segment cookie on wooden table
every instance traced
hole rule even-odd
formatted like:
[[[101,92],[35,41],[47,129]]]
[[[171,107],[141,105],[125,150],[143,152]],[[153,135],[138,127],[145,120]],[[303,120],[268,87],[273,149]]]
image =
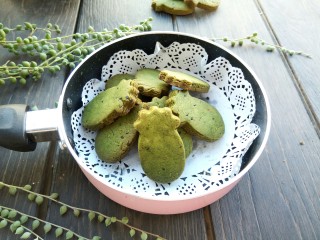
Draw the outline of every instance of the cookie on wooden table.
[[[198,7],[205,10],[212,11],[216,10],[220,4],[220,0],[199,0],[198,5],[197,3],[197,7]]]
[[[152,8],[156,11],[161,12],[165,12],[174,15],[187,15],[193,13],[194,9],[193,7],[192,7],[182,0],[152,0]]]

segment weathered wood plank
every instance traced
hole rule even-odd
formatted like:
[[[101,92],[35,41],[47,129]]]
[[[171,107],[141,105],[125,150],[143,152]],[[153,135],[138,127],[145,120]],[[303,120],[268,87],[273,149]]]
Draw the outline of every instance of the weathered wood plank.
[[[60,153],[54,181],[53,191],[58,192],[64,197],[64,201],[81,207],[94,209],[112,216],[120,218],[127,215],[131,224],[144,230],[158,234],[168,239],[193,239],[195,235],[199,239],[207,239],[203,215],[201,210],[186,214],[174,216],[159,216],[137,212],[123,207],[107,198],[101,194],[87,181],[74,160],[66,153]],[[154,20],[153,25],[153,30],[172,30],[172,20],[170,15],[154,13],[151,8],[151,1],[147,0],[141,1],[100,1],[83,1],[79,18],[77,31],[81,32],[86,31],[89,24],[98,30],[106,28],[111,29],[117,27],[121,24],[134,25],[147,18],[153,16]],[[100,235],[104,239],[131,239],[127,230],[120,225],[115,225],[107,228],[102,224],[89,224],[86,217],[74,221],[71,215],[65,217],[71,221],[64,219],[59,220],[59,210],[54,211],[50,211],[50,219],[54,219],[63,222],[69,222],[72,229],[87,236],[96,234]],[[66,190],[65,186],[74,186]]]
[[[297,90],[291,72],[278,53],[269,54],[252,45],[248,45],[241,48],[232,49],[238,54],[253,68],[263,83],[270,98],[272,117],[272,130],[268,144],[262,156],[250,172],[235,189],[217,203],[212,204],[212,215],[217,239],[316,239],[320,234],[319,223],[320,225],[319,180],[320,167],[319,158],[320,154],[319,150],[320,142],[300,94]],[[248,35],[257,30],[262,38],[270,42],[272,39],[260,12],[254,1],[223,1],[218,11],[203,16],[200,12],[194,17],[190,16],[177,18],[176,26],[179,31],[188,32],[208,37],[213,36],[227,36],[231,38],[236,38]],[[289,60],[296,61],[304,65],[311,64],[309,59],[294,57]],[[283,7],[279,7],[278,11],[273,13],[275,20],[281,13]],[[293,45],[298,37],[292,37],[289,42]],[[274,5],[278,4],[269,2],[263,4]],[[316,95],[305,91],[311,97]],[[276,28],[276,33],[284,30]],[[299,38],[302,48],[303,41]],[[281,26],[280,19],[277,25]],[[297,67],[300,72],[303,68]]]
[[[28,184],[34,185],[34,191],[45,193],[51,183],[52,170],[51,166],[55,160],[54,153],[58,147],[56,143],[39,143],[35,151],[28,153],[20,153],[0,148],[0,181],[21,186]],[[18,24],[22,24],[27,21],[37,24],[38,26],[45,27],[48,22],[57,23],[64,29],[65,33],[72,33],[74,27],[79,5],[79,1],[42,1],[38,0],[22,1],[12,1],[2,0],[0,10],[0,22],[10,27],[14,27]],[[50,74],[44,75],[43,79],[36,82],[31,82],[24,86],[8,84],[0,89],[0,104],[11,104],[16,103],[27,104],[31,106],[36,105],[39,109],[50,108],[54,108],[60,94],[63,85],[65,72],[62,71],[54,76]],[[5,193],[4,188],[0,194],[0,204],[4,206],[13,207],[23,211],[41,215],[44,209],[38,208],[27,200],[25,194],[21,194],[17,199]],[[9,54],[4,49],[0,49],[0,62],[2,66],[8,59],[13,59],[19,64],[25,57],[15,57]],[[16,237],[7,229],[1,229],[0,234],[0,239],[12,239]],[[68,16],[64,13],[68,10]]]
[[[293,79],[296,83],[297,87],[300,88],[301,95],[305,97],[306,105],[309,104],[311,113],[315,119],[318,129],[320,125],[320,106],[319,102],[320,88],[320,81],[317,73],[320,62],[319,50],[320,46],[319,40],[320,30],[318,26],[320,2],[316,0],[306,1],[282,1],[278,3],[264,0],[259,0],[258,2],[273,30],[280,44],[290,49],[299,50],[311,55],[312,59],[308,59],[296,57],[290,57],[286,59],[289,68],[293,75]]]

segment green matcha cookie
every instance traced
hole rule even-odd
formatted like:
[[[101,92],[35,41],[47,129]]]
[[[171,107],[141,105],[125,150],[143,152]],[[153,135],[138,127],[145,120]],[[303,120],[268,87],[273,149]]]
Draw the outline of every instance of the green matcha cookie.
[[[148,177],[156,182],[165,183],[171,182],[177,179],[183,172],[185,164],[185,151],[183,142],[176,128],[181,124],[179,118],[172,114],[171,109],[166,107],[160,108],[153,106],[149,109],[144,109],[139,112],[138,118],[134,124],[134,127],[139,131],[138,146],[138,150],[143,170]]]
[[[154,106],[158,106],[156,107],[162,108],[166,106],[166,101],[168,98],[168,96],[163,96],[162,98],[154,97],[153,97],[151,101],[146,103],[149,107]]]
[[[191,7],[186,3],[182,0],[152,0],[152,8],[156,11],[161,12],[165,12],[174,15],[187,15],[193,13],[194,9],[194,8]]]
[[[218,7],[220,3],[220,0],[197,0],[199,1],[197,5],[197,7],[198,7],[205,10],[212,11],[216,10]]]
[[[185,73],[169,70],[163,70],[160,72],[159,79],[160,79],[169,84],[183,89],[186,90],[192,91],[203,92],[205,93],[209,91],[210,85],[206,82],[202,80]]]
[[[138,85],[138,88],[141,95],[152,97],[159,97],[165,95],[167,95],[170,89],[170,85],[167,84],[159,79],[159,71],[154,69],[141,69],[139,70],[138,70],[135,76],[135,80]]]
[[[136,129],[132,126],[138,116],[138,113],[142,107],[136,105],[127,115],[119,117],[112,123],[99,130],[96,137],[95,142],[95,149],[97,154],[100,159],[106,162],[110,163],[114,163],[122,159],[127,153],[137,137],[138,133]]]
[[[181,127],[177,129],[180,136],[184,144],[185,152],[185,157],[187,158],[189,156],[193,149],[193,143],[192,136],[186,132],[186,131],[182,129],[184,128],[181,128]]]
[[[137,97],[139,93],[135,82],[131,80],[122,80],[118,86],[108,89],[104,91],[99,94],[84,107],[82,118],[82,126],[91,130],[97,130],[108,124],[112,123],[117,117],[125,115],[133,108],[135,104],[138,99]]]
[[[184,1],[189,7],[194,8],[198,5],[199,1],[200,0],[184,0]]]
[[[219,139],[223,136],[225,127],[223,120],[220,114],[215,107],[204,101],[200,99],[194,97],[190,95],[188,91],[182,91],[176,90],[169,93],[169,98],[166,102],[167,106],[171,108],[173,113],[179,117],[181,122],[181,126],[188,133],[206,141],[215,141]]]
[[[120,81],[125,79],[127,80],[134,79],[134,75],[128,74],[117,74],[113,76],[106,81],[105,89],[106,89],[116,86],[120,83]]]

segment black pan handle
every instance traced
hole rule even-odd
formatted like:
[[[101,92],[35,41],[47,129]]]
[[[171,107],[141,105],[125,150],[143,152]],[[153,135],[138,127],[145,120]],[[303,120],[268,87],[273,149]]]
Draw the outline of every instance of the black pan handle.
[[[26,152],[35,150],[37,144],[28,137],[26,133],[26,114],[29,109],[28,105],[20,104],[11,104],[9,105],[4,105],[0,106],[0,146],[7,148],[15,151]]]

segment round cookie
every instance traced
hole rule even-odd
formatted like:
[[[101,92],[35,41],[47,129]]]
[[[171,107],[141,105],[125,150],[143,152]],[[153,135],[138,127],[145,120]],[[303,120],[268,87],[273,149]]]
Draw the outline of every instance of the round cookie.
[[[209,91],[210,85],[206,82],[202,80],[185,73],[180,72],[171,70],[162,70],[159,75],[159,79],[171,85],[181,88],[185,90],[200,92],[201,92],[205,93]]]
[[[110,88],[104,91],[99,94],[88,103],[84,108],[82,116],[82,126],[91,130],[97,130],[108,124],[112,123],[117,117],[125,115],[133,108],[135,104],[138,100],[138,91],[137,86],[135,82],[131,80],[122,80],[118,86]]]
[[[137,118],[139,112],[141,108],[140,106],[135,106],[127,115],[119,117],[112,123],[99,130],[96,137],[95,142],[95,150],[99,158],[104,161],[110,163],[114,163],[122,159],[127,153],[137,137],[138,133],[136,129],[133,126],[133,124]]]
[[[183,172],[185,164],[185,151],[183,142],[177,130],[180,123],[179,118],[172,114],[171,109],[166,107],[160,108],[153,106],[148,109],[142,109],[139,113],[138,119],[135,121],[134,126],[139,132],[138,145],[138,151],[142,167],[146,175],[151,179],[157,182],[164,183],[168,183],[177,179]]]
[[[160,97],[164,95],[167,95],[170,89],[170,85],[167,84],[159,79],[159,71],[155,69],[139,69],[135,75],[135,82],[137,83],[140,94],[145,96],[152,97]]]
[[[181,122],[181,126],[186,132],[199,138],[203,140],[211,142],[219,139],[223,136],[225,129],[224,123],[222,117],[216,108],[204,101],[198,98],[191,96],[188,91],[184,91],[174,90],[169,94],[169,98],[166,103],[168,107],[170,107],[175,115],[179,116]]]
[[[128,74],[117,74],[113,76],[106,81],[105,89],[106,89],[116,86],[120,83],[120,81],[125,79],[126,80],[134,79],[134,75]]]

